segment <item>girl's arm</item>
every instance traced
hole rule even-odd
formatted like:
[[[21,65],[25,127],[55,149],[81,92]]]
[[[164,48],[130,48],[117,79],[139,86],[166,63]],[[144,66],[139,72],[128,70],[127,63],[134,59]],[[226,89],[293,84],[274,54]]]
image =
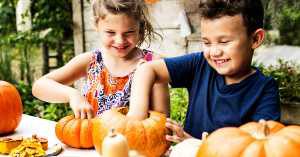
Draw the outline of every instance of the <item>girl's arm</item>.
[[[77,118],[87,115],[88,117],[93,116],[90,113],[92,109],[90,107],[85,101],[78,90],[70,86],[73,82],[86,75],[86,71],[92,56],[91,52],[85,53],[79,55],[75,57],[62,67],[47,74],[39,79],[33,84],[32,91],[33,95],[41,100],[53,103],[65,103],[69,102]],[[86,113],[81,113],[85,110]]]
[[[145,63],[139,66],[136,71],[134,75],[131,90],[130,104],[129,111],[127,115],[128,116],[137,119],[142,119],[140,120],[147,118],[147,114],[149,109],[149,105],[151,94],[152,88],[153,90],[154,83],[161,83],[166,84],[170,82],[170,77],[165,63],[164,60],[160,59],[161,60],[157,60],[150,62]],[[155,103],[157,102],[152,102]]]

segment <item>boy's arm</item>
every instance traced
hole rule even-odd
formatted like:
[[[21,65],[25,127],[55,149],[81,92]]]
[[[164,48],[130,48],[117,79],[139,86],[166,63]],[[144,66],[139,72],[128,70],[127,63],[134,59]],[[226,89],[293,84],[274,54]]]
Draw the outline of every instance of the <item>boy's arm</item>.
[[[150,62],[145,63],[138,67],[134,75],[132,84],[131,89],[130,104],[129,111],[127,115],[128,116],[137,119],[143,119],[147,118],[147,114],[148,112],[151,93],[154,83],[166,83],[170,82],[170,77],[165,63],[164,60],[160,59],[161,60],[157,60]]]

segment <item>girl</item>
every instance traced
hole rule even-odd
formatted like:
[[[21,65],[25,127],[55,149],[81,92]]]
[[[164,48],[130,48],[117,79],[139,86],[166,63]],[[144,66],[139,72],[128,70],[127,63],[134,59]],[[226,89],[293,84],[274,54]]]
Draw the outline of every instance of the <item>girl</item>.
[[[150,51],[144,50],[137,48],[146,40],[151,41],[156,33],[147,18],[147,9],[145,3],[140,0],[133,0],[129,1],[123,0],[93,0],[92,6],[96,29],[100,36],[100,48],[94,51],[81,54],[75,57],[62,67],[54,71],[47,74],[39,79],[34,83],[32,91],[34,96],[44,101],[55,103],[69,103],[74,113],[76,118],[92,118],[95,114],[99,115],[104,111],[114,107],[128,106],[129,102],[131,82],[135,70],[140,63],[151,60],[154,57]],[[169,110],[169,97],[167,84],[156,84],[153,88],[151,104],[154,104],[151,109],[168,114]],[[87,80],[82,89],[82,94],[77,90],[69,86],[81,77],[86,77]]]

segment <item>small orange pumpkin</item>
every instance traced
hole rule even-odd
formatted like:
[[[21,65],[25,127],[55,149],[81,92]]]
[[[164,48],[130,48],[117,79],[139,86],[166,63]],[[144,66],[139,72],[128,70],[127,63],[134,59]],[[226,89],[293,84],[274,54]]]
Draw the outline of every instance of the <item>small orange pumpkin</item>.
[[[58,139],[63,143],[69,146],[76,148],[91,148],[93,147],[92,136],[92,124],[91,120],[87,119],[77,119],[72,115],[65,117],[58,121],[55,128],[55,132]]]
[[[13,132],[17,127],[19,124],[21,120],[23,109],[21,98],[18,91],[17,90],[13,85],[7,82],[3,81],[0,80],[0,134],[5,134]]]
[[[282,124],[278,122],[274,121],[261,121],[259,122],[251,122],[244,125],[238,128],[234,127],[228,127],[219,129],[210,134],[207,139],[203,140],[203,142],[198,151],[197,157],[299,157],[300,153],[300,126],[292,125],[286,127]]]
[[[135,150],[139,152],[139,153],[148,157],[158,157],[164,154],[169,147],[169,142],[166,141],[165,136],[167,134],[167,130],[165,126],[166,118],[165,114],[160,113],[151,111],[148,118],[142,121],[128,118],[124,114],[126,113],[120,113],[117,109],[113,108],[113,109],[106,111],[98,118],[93,118],[93,130],[92,132],[94,145],[98,153],[102,153],[101,146],[104,138],[108,133],[112,129],[114,129],[125,136],[128,142],[128,145],[131,150]]]
[[[145,2],[149,4],[153,4],[157,2],[159,0],[145,0]]]

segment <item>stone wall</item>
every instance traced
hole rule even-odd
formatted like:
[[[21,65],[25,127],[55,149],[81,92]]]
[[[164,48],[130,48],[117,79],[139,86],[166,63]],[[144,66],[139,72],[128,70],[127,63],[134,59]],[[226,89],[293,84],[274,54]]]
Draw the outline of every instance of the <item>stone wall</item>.
[[[185,54],[188,52],[201,50],[199,42],[199,15],[197,14],[197,10],[198,2],[195,0],[185,0],[187,1],[179,0],[161,0],[153,5],[149,5],[149,10],[152,22],[154,26],[156,31],[163,36],[163,40],[159,40],[153,41],[148,49],[152,50],[164,56],[176,56]],[[84,0],[84,27],[85,45],[86,51],[92,50],[98,47],[99,39],[98,33],[95,31],[93,22],[92,17],[92,12],[90,4],[88,1]],[[191,29],[192,34],[185,36],[181,36],[180,33],[183,30],[180,24],[179,13],[182,13],[182,10],[185,10],[188,18],[189,25]],[[143,45],[142,48],[147,48],[147,45]]]

